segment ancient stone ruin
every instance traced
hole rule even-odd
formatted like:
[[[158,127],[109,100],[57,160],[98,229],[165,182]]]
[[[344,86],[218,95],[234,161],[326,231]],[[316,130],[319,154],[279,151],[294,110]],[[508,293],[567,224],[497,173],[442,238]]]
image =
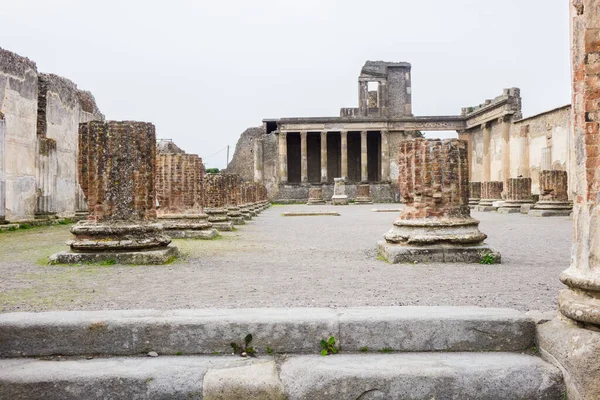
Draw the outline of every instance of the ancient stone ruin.
[[[76,238],[68,243],[72,251],[55,254],[49,259],[55,263],[73,263],[109,261],[126,264],[161,264],[170,260],[178,254],[177,248],[169,245],[172,239],[164,233],[163,225],[157,222],[155,182],[156,148],[155,128],[152,124],[143,122],[93,121],[79,125],[79,179],[81,187],[87,199],[90,214],[87,220],[74,225],[71,230]]]
[[[214,174],[208,173],[203,178],[204,206],[205,206],[204,210],[209,216],[208,220],[213,224],[213,227],[220,231],[233,231],[233,223],[230,219],[226,207],[226,186],[224,176],[220,174]]]
[[[384,241],[378,242],[378,249],[381,256],[392,263],[435,262],[457,262],[478,263],[485,258],[489,258],[489,262],[500,262],[500,253],[482,243],[487,236],[478,230],[479,222],[471,217],[468,205],[468,179],[467,142],[455,139],[435,140],[414,139],[401,142],[399,152],[400,177],[399,183],[406,207],[392,227],[384,236]]]
[[[479,203],[481,199],[482,186],[482,182],[469,182],[469,208],[474,209]]]
[[[492,211],[496,211],[498,207],[497,203],[502,201],[503,182],[499,181],[493,181],[489,182],[481,182],[481,199],[478,204],[475,208],[475,211],[484,212]]]
[[[508,180],[505,200],[501,207],[496,210],[500,213],[504,213],[508,214],[513,213],[520,213],[523,207],[527,208],[533,205],[533,199],[531,193],[531,178],[526,178],[521,177],[517,178],[509,178]]]
[[[312,205],[321,205],[326,203],[323,196],[323,189],[320,187],[311,187],[309,190],[309,195],[307,204]]]
[[[569,216],[572,211],[572,205],[568,198],[568,177],[566,171],[546,170],[541,172],[540,177],[540,188],[541,192],[538,201],[529,212],[530,216],[544,217],[553,216]]]
[[[370,185],[366,184],[361,184],[356,186],[357,190],[357,193],[355,201],[356,204],[372,204],[373,202],[370,191],[371,189]]]
[[[241,225],[245,223],[244,215],[243,216],[239,206],[240,200],[240,189],[239,176],[235,174],[223,174],[225,182],[225,205],[229,219],[236,225]]]
[[[211,239],[219,235],[208,220],[208,215],[203,212],[202,202],[203,198],[202,183],[204,170],[201,158],[193,154],[165,152],[169,150],[158,147],[156,167],[156,189],[159,208],[157,212],[158,218],[163,225],[167,234],[174,238],[188,238]]]
[[[334,180],[335,182],[333,195],[331,201],[333,205],[349,205],[348,198],[346,191],[345,178],[335,178]]]

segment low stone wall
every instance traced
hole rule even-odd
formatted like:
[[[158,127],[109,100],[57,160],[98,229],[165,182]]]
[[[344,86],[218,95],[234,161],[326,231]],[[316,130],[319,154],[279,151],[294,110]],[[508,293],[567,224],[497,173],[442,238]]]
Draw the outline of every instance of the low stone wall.
[[[309,188],[315,185],[307,184],[288,184],[286,185],[278,185],[276,195],[273,199],[274,202],[281,203],[304,203],[308,200]],[[370,192],[374,203],[385,203],[398,202],[399,198],[391,184],[370,184]],[[328,184],[316,185],[323,189],[323,197],[328,203],[333,195],[334,183]],[[349,200],[355,200],[357,196],[357,184],[353,183],[346,183],[345,190]]]

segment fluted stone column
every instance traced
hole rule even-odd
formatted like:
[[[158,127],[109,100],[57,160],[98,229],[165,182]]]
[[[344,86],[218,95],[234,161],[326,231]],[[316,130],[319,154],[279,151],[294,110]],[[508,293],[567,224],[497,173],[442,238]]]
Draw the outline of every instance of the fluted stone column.
[[[168,246],[171,240],[164,232],[162,224],[157,223],[155,181],[156,155],[156,139],[154,126],[149,123],[128,121],[124,122],[111,121],[107,122],[94,121],[79,125],[79,176],[80,184],[87,198],[90,212],[88,219],[73,226],[71,232],[75,235],[75,239],[69,242],[72,252],[63,252],[50,257],[51,262],[62,263],[71,263],[113,261],[119,263],[148,264],[162,264],[178,254],[177,248]]]
[[[504,204],[497,211],[504,214],[517,213],[521,213],[522,209],[528,209],[533,203],[533,199],[531,193],[531,187],[532,183],[531,178],[525,178],[521,177],[519,178],[509,178],[507,184],[505,194],[506,194]]]
[[[381,182],[390,182],[390,170],[389,147],[389,134],[387,130],[383,130],[381,133]]]
[[[309,190],[307,205],[320,205],[325,204],[322,187],[310,187]]]
[[[483,136],[483,182],[487,182],[491,181],[491,125],[489,122],[482,124]]]
[[[598,101],[598,94],[600,90],[600,57],[599,50],[600,13],[600,0],[576,0],[568,2],[571,10],[573,94],[571,122],[575,162],[573,166],[572,176],[575,190],[573,216],[574,233],[570,267],[561,274],[560,280],[568,287],[560,292],[558,299],[559,317],[537,327],[537,337],[541,356],[547,361],[559,366],[565,378],[566,391],[565,399],[597,399],[600,392],[600,231],[600,183],[598,149],[600,145],[600,107]]]
[[[327,131],[323,131],[321,134],[321,182],[325,184],[328,180],[328,170],[327,147]]]
[[[555,216],[569,216],[572,211],[572,206],[568,198],[568,176],[566,171],[548,170],[540,171],[540,193],[539,200],[529,212],[530,216],[544,217]]]
[[[341,178],[346,179],[348,178],[348,171],[347,138],[347,131],[341,131]]]
[[[368,161],[367,140],[367,131],[361,131],[361,182],[368,182]]]
[[[156,171],[156,189],[159,208],[157,212],[159,221],[163,224],[165,231],[170,237],[178,238],[211,239],[219,235],[208,220],[208,215],[203,212],[202,201],[202,182],[204,170],[201,159],[196,155],[192,154],[170,153],[159,153],[157,154]]]
[[[208,221],[212,223],[214,228],[220,231],[233,231],[233,223],[228,216],[226,206],[226,200],[225,195],[226,189],[224,176],[220,174],[216,174],[208,173],[203,178],[204,211],[209,215]]]
[[[499,207],[493,204],[502,200],[503,185],[503,181],[492,181],[490,182],[482,182],[481,191],[481,199],[478,205],[473,209],[476,211],[483,212],[496,211]]]
[[[519,160],[518,175],[525,177],[530,177],[530,157],[529,134],[530,130],[528,125],[521,127],[520,131],[519,140],[520,140],[519,151],[520,155]]]
[[[264,152],[264,146],[263,148],[264,143],[263,139],[258,138],[254,138],[253,144],[254,150],[253,154],[254,168],[254,181],[262,184],[264,177],[264,160],[263,156]]]
[[[478,230],[479,222],[471,217],[468,205],[468,164],[466,142],[456,139],[436,140],[414,139],[401,142],[399,148],[399,187],[407,206],[384,237],[384,241],[377,242],[380,256],[393,263],[436,262],[468,262],[479,263],[484,256],[495,262],[500,262],[500,254],[482,242],[487,236]]]
[[[551,170],[552,170],[552,148],[550,147],[545,147],[541,149],[540,170],[540,171]]]
[[[355,201],[356,204],[372,204],[373,200],[371,196],[370,188],[371,188],[369,184],[358,184],[357,186],[356,184],[357,191],[357,195]]]
[[[480,182],[469,182],[469,199],[468,203],[471,210],[472,209],[476,207],[481,199],[482,187],[482,183]]]
[[[308,169],[307,146],[307,132],[305,131],[300,132],[301,138],[301,183],[308,183]]]
[[[288,168],[287,145],[287,132],[283,131],[279,133],[279,179],[281,184],[287,184],[288,180]]]
[[[227,215],[234,225],[241,225],[245,223],[244,217],[238,205],[239,203],[239,176],[235,174],[223,174],[224,179],[225,183],[225,207],[227,211]]]

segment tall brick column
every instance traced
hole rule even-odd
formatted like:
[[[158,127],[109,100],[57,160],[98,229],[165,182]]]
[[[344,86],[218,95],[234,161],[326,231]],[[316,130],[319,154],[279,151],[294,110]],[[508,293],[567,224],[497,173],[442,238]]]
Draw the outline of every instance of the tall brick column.
[[[245,223],[245,221],[238,204],[240,202],[239,198],[240,194],[239,185],[239,176],[235,174],[224,174],[225,186],[225,197],[226,199],[225,204],[227,211],[228,216],[232,222],[236,225],[241,225]]]
[[[505,200],[502,207],[498,208],[498,212],[506,214],[513,213],[520,213],[522,206],[528,206],[533,204],[533,199],[531,193],[531,187],[532,183],[531,178],[526,178],[521,177],[517,178],[509,178],[507,182],[507,187]]]
[[[489,182],[482,182],[481,191],[481,199],[478,204],[474,209],[481,212],[496,211],[498,207],[493,204],[502,200],[503,182],[501,181],[491,181]]]
[[[224,176],[220,174],[206,174],[203,178],[204,210],[209,216],[208,220],[213,224],[213,227],[220,231],[233,231],[233,223],[229,218],[227,214],[226,203],[226,188]]]
[[[543,170],[540,174],[540,196],[538,201],[529,213],[530,216],[544,217],[553,216],[569,216],[572,211],[572,206],[568,199],[568,175],[566,171],[548,170]]]
[[[469,182],[469,207],[472,209],[476,207],[481,199],[482,187],[482,183],[480,182]]]
[[[573,99],[571,120],[574,157],[577,162],[573,164],[572,179],[575,191],[573,213],[574,234],[570,267],[561,274],[560,279],[568,288],[559,293],[558,303],[559,317],[537,327],[540,353],[544,359],[560,367],[565,378],[567,399],[597,399],[600,393],[600,228],[600,130],[600,106],[599,100],[600,85],[600,0],[570,0],[572,40]]]
[[[156,170],[156,189],[159,208],[157,212],[159,220],[163,225],[167,234],[172,237],[181,238],[211,239],[217,236],[217,232],[208,220],[208,215],[203,212],[202,201],[203,194],[202,190],[203,168],[202,162],[199,156],[193,154],[167,153],[158,152]]]
[[[70,230],[76,238],[69,242],[72,252],[62,252],[51,257],[51,262],[64,263],[96,262],[110,260],[120,263],[151,264],[163,263],[177,255],[177,248],[168,246],[172,239],[164,234],[163,226],[156,221],[155,168],[156,160],[155,129],[152,124],[141,122],[95,121],[79,125],[79,181],[87,199],[90,212],[88,219],[77,224]]]
[[[378,242],[379,253],[391,263],[436,262],[468,262],[479,263],[485,256],[492,262],[500,262],[500,254],[482,242],[487,236],[478,230],[479,222],[471,217],[468,205],[468,166],[466,142],[457,139],[437,140],[414,139],[401,142],[399,146],[399,187],[407,206],[384,237],[385,241]]]

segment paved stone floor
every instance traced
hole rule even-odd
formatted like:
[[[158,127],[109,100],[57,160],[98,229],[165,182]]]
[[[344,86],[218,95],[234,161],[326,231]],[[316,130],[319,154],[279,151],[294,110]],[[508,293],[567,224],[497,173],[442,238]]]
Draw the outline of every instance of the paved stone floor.
[[[56,266],[44,265],[48,256],[67,247],[63,243],[71,237],[66,225],[0,233],[0,308],[1,312],[94,309],[162,309],[220,307],[370,306],[411,305],[468,305],[549,311],[555,308],[557,293],[562,287],[557,276],[569,265],[572,223],[568,217],[536,218],[518,214],[473,213],[481,222],[481,229],[489,236],[487,242],[502,252],[502,265],[429,264],[392,265],[377,259],[375,244],[390,227],[398,213],[375,213],[370,211],[372,207],[390,208],[396,205],[304,206],[272,206],[250,223],[213,241],[175,240],[185,258],[166,266]],[[285,211],[322,211],[340,211],[341,216],[281,217]]]

